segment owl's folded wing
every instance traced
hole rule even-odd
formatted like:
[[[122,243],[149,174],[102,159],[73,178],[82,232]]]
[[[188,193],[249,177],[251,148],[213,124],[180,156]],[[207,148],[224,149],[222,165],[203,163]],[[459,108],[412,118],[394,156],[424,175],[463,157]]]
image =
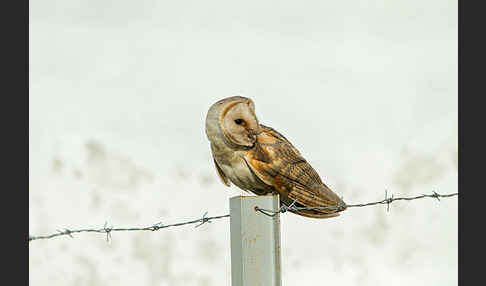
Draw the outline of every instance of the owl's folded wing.
[[[213,159],[215,166],[216,169],[219,177],[222,183],[229,187],[231,185],[229,180],[223,172],[217,163],[216,160]]]
[[[322,182],[318,174],[307,161],[303,158],[298,150],[282,135],[272,128],[261,125],[262,133],[258,135],[258,141],[254,148],[245,154],[245,160],[254,174],[266,184],[273,187],[280,195],[280,199],[285,205],[289,205],[295,200],[298,205],[309,207],[321,207],[343,205],[344,203],[339,197]],[[335,210],[325,210],[294,211],[297,213],[305,216],[316,217],[326,217],[338,215]]]

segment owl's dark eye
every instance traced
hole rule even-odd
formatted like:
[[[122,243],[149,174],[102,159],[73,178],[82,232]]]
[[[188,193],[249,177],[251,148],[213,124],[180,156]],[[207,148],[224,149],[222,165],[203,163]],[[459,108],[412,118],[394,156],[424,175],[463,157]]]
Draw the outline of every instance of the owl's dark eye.
[[[241,119],[237,119],[233,121],[235,122],[235,123],[239,125],[240,125],[245,121]]]

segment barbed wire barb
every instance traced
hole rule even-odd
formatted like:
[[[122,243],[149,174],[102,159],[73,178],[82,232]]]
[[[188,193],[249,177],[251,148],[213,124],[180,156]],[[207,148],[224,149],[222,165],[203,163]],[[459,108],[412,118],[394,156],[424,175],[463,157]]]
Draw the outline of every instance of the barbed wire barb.
[[[393,201],[393,193],[390,198],[388,198],[387,193],[387,189],[385,189],[385,197],[384,201],[386,202],[387,206],[387,212],[389,212],[389,207],[390,205]]]
[[[162,222],[159,222],[147,228],[149,228],[150,230],[150,227],[152,231],[156,231],[162,228],[163,226]]]
[[[211,221],[210,222],[206,216],[208,214],[207,210],[203,215],[201,219],[201,223],[195,226],[195,228],[196,228],[206,223],[206,222],[208,223],[212,222]]]
[[[114,228],[112,224],[109,228],[106,220],[102,228],[96,229],[82,229],[74,230],[66,228],[62,232],[60,229],[56,229],[57,232],[52,234],[41,236],[33,236],[29,234],[29,242],[36,240],[50,239],[61,236],[67,236],[74,238],[73,234],[76,233],[87,232],[102,233],[106,234],[106,241],[109,242],[112,238],[112,232],[131,231],[157,231],[163,229],[191,224],[196,224],[195,229],[203,225],[203,224],[210,223],[214,220],[230,217],[230,214],[208,217],[208,213],[206,210],[201,217],[193,220],[171,224],[164,224],[161,222],[144,227]],[[394,197],[393,193],[389,198],[388,196],[388,192],[385,188],[385,198],[379,201],[367,203],[341,205],[324,207],[300,207],[296,206],[296,199],[289,206],[283,205],[277,210],[262,209],[257,206],[254,209],[270,217],[273,217],[278,214],[294,210],[322,210],[324,209],[341,211],[348,208],[370,206],[382,204],[387,204],[387,211],[388,213],[390,204],[399,200],[408,200],[406,201],[428,198],[436,198],[440,203],[440,198],[444,198],[458,196],[458,193],[454,193],[442,195],[434,191],[430,195],[424,194],[413,197]]]
[[[107,221],[105,221],[105,223],[103,227],[104,230],[106,234],[106,238],[107,244],[111,239],[111,232],[113,228],[113,224],[111,228],[108,228],[107,225]]]

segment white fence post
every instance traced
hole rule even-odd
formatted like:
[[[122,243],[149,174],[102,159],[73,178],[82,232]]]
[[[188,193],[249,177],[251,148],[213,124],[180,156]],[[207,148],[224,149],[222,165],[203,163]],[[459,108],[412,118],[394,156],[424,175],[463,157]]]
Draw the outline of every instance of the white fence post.
[[[280,245],[280,214],[270,217],[260,212],[255,210],[255,206],[265,209],[275,210],[279,209],[279,196],[238,196],[230,198],[230,221],[231,243],[231,270],[232,286],[281,286],[281,268]]]

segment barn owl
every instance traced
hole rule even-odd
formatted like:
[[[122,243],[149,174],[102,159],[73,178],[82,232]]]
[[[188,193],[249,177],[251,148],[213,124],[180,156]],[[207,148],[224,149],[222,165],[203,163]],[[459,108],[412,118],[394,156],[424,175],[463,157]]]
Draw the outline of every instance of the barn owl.
[[[275,130],[259,123],[255,113],[254,103],[251,99],[239,96],[234,96],[217,101],[211,106],[206,116],[205,129],[210,145],[216,171],[224,185],[229,187],[232,183],[243,190],[259,195],[278,193],[280,197],[281,205],[301,207],[322,207],[345,206],[344,202],[328,187],[324,184],[317,173],[294,146],[282,135]],[[338,211],[326,209],[316,210],[289,210],[301,216],[316,218],[327,218],[337,216],[344,207]]]

